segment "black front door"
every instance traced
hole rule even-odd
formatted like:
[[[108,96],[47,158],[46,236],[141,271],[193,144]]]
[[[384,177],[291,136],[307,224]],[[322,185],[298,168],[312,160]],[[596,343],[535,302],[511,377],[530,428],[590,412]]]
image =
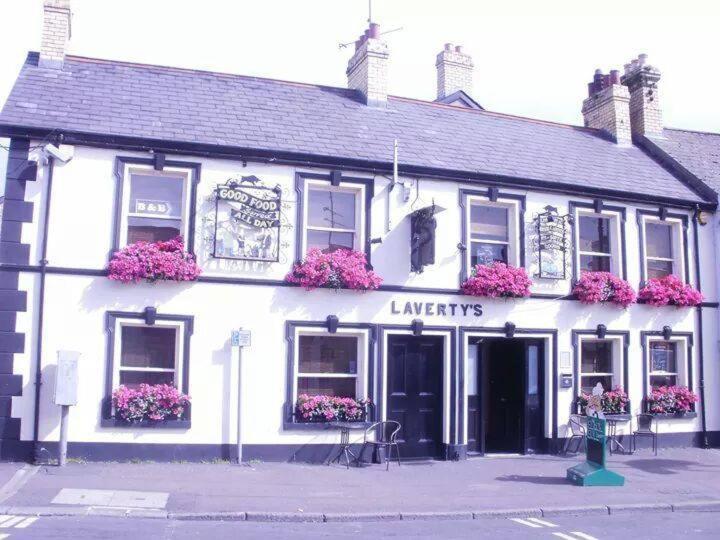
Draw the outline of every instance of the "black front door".
[[[521,340],[507,339],[491,340],[487,348],[487,353],[484,357],[483,367],[486,374],[484,388],[486,394],[487,412],[485,419],[485,451],[491,453],[516,453],[522,450],[522,431],[524,411],[524,344]]]
[[[412,458],[433,458],[442,456],[443,399],[443,359],[444,339],[438,336],[420,336],[392,335],[388,338],[388,364],[387,368],[388,388],[387,419],[399,422],[402,427],[398,437],[402,443],[400,449],[403,457]]]

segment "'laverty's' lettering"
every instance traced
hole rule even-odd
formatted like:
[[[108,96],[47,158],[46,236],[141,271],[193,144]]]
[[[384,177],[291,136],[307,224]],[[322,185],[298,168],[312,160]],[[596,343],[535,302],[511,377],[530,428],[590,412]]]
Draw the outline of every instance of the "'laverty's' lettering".
[[[448,310],[450,316],[461,315],[466,317],[468,316],[481,317],[483,312],[481,304],[464,304],[448,303],[422,302],[406,302],[401,307],[394,299],[391,303],[391,313],[394,315],[410,315],[439,316],[444,317],[448,316]]]

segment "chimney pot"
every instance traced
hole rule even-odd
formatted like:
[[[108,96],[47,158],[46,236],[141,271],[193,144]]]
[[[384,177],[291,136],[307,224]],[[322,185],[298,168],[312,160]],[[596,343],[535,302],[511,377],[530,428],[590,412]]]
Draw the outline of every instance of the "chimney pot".
[[[444,48],[447,51],[451,51],[452,49],[452,43],[445,43]]]
[[[455,51],[458,53],[462,53],[462,47],[461,45],[458,45],[455,47]]]
[[[379,25],[376,23],[370,23],[370,25],[368,31],[368,37],[375,39],[379,38]]]

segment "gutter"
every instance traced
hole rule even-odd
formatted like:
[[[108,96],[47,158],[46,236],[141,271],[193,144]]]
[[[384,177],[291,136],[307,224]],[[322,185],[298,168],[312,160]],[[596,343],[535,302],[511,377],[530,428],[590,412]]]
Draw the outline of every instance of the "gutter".
[[[298,166],[317,167],[333,169],[342,168],[379,175],[388,175],[393,173],[393,161],[385,162],[297,153],[284,151],[255,150],[248,148],[122,136],[116,136],[63,130],[64,143],[120,150],[176,154]],[[717,207],[717,196],[712,192],[713,197],[703,197],[705,201],[678,199],[642,194],[634,194],[619,190],[612,190],[557,183],[539,179],[516,177],[495,174],[399,164],[399,174],[412,177],[419,176],[445,181],[476,183],[481,182],[488,185],[585,197],[664,206],[694,210],[698,203],[702,211],[714,211]],[[0,135],[43,138],[59,130],[10,125],[0,125]]]
[[[701,414],[702,444],[703,448],[709,448],[709,444],[707,428],[705,390],[704,365],[704,349],[702,308],[700,305],[696,307],[697,321],[699,376],[699,387]],[[693,217],[694,260],[696,275],[696,285],[698,290],[701,291],[701,277],[699,247],[699,214],[700,210],[698,206]]]

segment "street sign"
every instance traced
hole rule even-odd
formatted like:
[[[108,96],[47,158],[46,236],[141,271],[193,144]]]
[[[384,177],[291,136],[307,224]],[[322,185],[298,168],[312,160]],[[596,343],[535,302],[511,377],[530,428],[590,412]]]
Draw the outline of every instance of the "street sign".
[[[624,477],[605,468],[606,458],[606,420],[598,417],[588,416],[586,434],[586,461],[573,467],[567,469],[566,476],[567,480],[579,486],[624,486]]]
[[[251,331],[239,329],[240,330],[233,330],[231,337],[231,343],[232,347],[247,347],[251,346]]]

